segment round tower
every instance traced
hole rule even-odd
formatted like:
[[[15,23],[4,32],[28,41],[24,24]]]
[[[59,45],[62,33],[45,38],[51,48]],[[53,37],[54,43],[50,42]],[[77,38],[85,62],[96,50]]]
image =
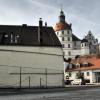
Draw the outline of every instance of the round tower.
[[[89,55],[90,51],[89,53],[89,44],[87,39],[83,39],[81,42],[81,55]]]
[[[58,24],[57,22],[54,29],[56,34],[60,41],[62,45],[64,57],[67,58],[71,58],[72,56],[72,33],[71,24],[68,24],[65,20],[65,15],[63,11],[61,9],[60,14],[58,18],[59,19]]]

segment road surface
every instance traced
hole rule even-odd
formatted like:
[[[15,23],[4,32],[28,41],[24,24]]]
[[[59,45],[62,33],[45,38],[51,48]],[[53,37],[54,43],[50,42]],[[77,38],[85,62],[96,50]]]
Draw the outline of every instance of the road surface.
[[[82,90],[67,91],[65,92],[51,93],[47,93],[37,94],[39,93],[35,94],[30,94],[16,95],[4,96],[0,96],[0,100],[100,100],[100,86],[99,88],[95,88]]]

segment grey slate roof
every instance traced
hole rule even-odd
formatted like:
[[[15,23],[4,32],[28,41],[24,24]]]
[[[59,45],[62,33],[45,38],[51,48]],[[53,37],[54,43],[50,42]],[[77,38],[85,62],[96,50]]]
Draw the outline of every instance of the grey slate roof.
[[[72,35],[72,40],[75,41],[82,41],[80,39],[73,34]]]
[[[81,42],[81,43],[88,42],[88,40],[87,39],[83,39]]]
[[[0,44],[3,45],[21,45],[34,46],[38,46],[40,45],[38,39],[38,26],[33,26],[21,25],[23,26],[19,25],[0,25]],[[42,29],[43,38],[42,36],[43,40],[43,46],[56,46],[61,47],[61,44],[54,31],[52,27],[49,27],[43,26]],[[18,35],[19,36],[18,41],[18,43],[11,43],[11,34],[13,34],[13,37]],[[5,37],[5,35],[8,35],[8,37]]]

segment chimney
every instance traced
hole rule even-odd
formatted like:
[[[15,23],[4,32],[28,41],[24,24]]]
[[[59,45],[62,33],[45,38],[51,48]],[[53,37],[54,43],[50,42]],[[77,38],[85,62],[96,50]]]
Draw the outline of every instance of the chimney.
[[[45,27],[47,27],[47,22],[45,22]]]
[[[42,18],[40,18],[39,21],[38,33],[38,37],[39,45],[42,45],[43,43],[43,38],[42,34],[43,36],[42,31]]]

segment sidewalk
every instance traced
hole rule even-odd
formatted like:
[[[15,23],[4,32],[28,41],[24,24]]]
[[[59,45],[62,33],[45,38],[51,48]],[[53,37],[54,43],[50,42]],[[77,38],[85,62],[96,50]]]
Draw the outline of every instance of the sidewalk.
[[[69,85],[68,86],[61,88],[62,87],[58,88],[39,88],[41,89],[37,88],[39,89],[33,88],[4,88],[0,89],[0,96],[11,95],[16,95],[29,94],[35,94],[48,93],[62,92],[67,91],[74,91],[88,89],[96,88],[100,88],[100,85],[72,85],[74,86],[70,85],[72,86]]]

